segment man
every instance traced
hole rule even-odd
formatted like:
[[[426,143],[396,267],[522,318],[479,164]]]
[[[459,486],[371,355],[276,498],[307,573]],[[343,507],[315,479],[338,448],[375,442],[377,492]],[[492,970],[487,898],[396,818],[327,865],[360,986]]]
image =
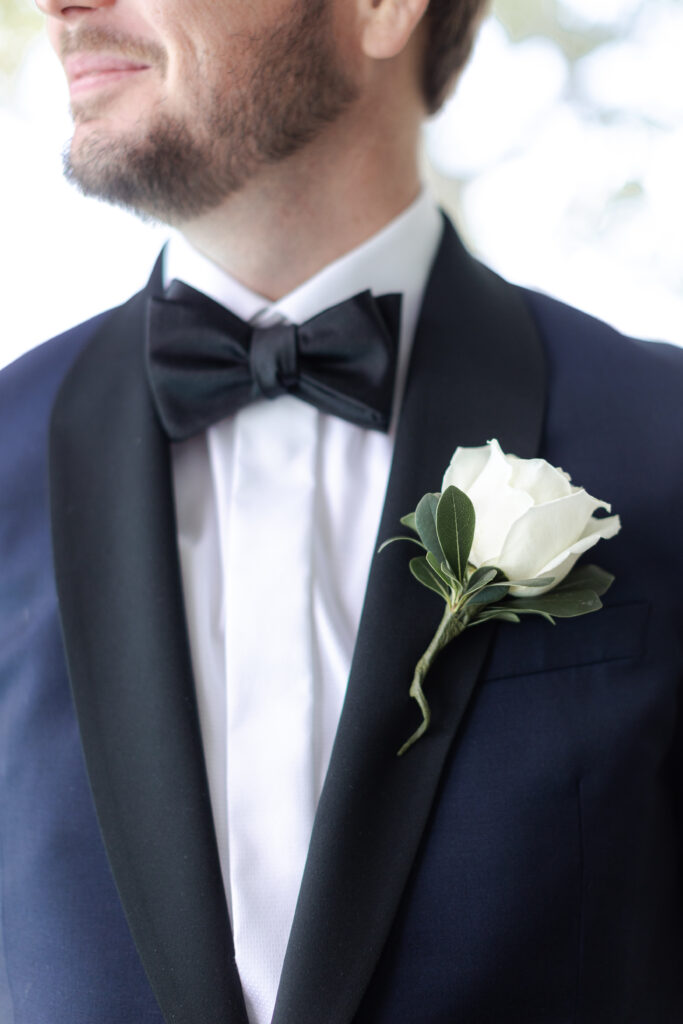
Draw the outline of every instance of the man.
[[[667,528],[681,507],[680,459],[683,358],[675,348],[631,342],[569,308],[509,286],[471,259],[419,187],[416,153],[420,122],[439,105],[466,57],[481,6],[478,0],[287,0],[225,1],[40,0],[69,81],[75,126],[66,172],[83,189],[181,228],[141,295],[25,356],[0,379],[2,844],[1,1020],[18,1024],[265,1024],[448,1022],[679,1022],[683,1017],[679,815],[681,546]],[[494,436],[519,457],[543,456],[615,506],[625,526],[597,560],[617,578],[599,614],[551,625],[541,621],[468,630],[444,651],[429,676],[433,727],[402,759],[395,752],[417,724],[407,691],[413,667],[434,631],[439,604],[410,578],[401,546],[374,554],[425,492],[436,491],[455,446],[481,445]],[[322,380],[307,373],[311,357],[322,359]]]

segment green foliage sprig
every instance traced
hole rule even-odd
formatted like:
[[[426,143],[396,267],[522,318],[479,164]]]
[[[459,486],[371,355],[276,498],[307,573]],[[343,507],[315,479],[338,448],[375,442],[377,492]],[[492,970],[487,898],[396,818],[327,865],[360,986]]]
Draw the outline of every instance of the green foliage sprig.
[[[575,568],[553,589],[554,577],[549,576],[526,580],[511,580],[496,566],[473,567],[468,561],[474,539],[476,518],[474,506],[465,492],[451,485],[443,493],[428,493],[420,501],[415,511],[401,519],[401,523],[417,536],[390,537],[380,548],[380,552],[389,544],[401,540],[411,541],[425,553],[410,560],[409,569],[417,581],[444,599],[445,609],[434,637],[416,665],[409,693],[421,709],[422,721],[417,729],[399,749],[398,756],[402,756],[429,728],[431,712],[424,691],[425,677],[439,652],[468,627],[495,620],[518,624],[524,615],[538,615],[554,625],[555,619],[580,616],[602,608],[601,598],[615,578],[594,564]],[[518,597],[510,593],[512,587],[543,588],[544,594]]]

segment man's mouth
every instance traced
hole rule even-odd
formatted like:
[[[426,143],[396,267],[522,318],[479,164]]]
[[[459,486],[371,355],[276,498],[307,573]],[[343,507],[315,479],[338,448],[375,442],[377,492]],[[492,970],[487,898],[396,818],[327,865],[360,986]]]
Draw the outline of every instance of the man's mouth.
[[[68,57],[64,64],[69,86],[71,97],[79,96],[90,90],[112,85],[129,79],[149,69],[149,65],[135,60],[101,54],[82,54]]]

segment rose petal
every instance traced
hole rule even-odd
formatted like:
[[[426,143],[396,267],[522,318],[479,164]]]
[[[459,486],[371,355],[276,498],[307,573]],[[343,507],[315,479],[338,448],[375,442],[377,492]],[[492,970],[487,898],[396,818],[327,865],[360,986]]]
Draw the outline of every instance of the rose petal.
[[[519,587],[512,587],[510,593],[516,596],[535,596],[545,593],[558,585],[569,573],[580,556],[602,539],[610,539],[618,533],[621,527],[620,517],[616,515],[598,519],[591,519],[582,537],[577,540],[569,549],[563,552],[541,568],[536,574],[537,578],[552,574],[554,581],[550,586],[541,588]]]
[[[530,579],[541,575],[541,570],[573,545],[584,533],[594,511],[600,507],[610,511],[610,506],[592,497],[583,489],[578,489],[569,496],[532,507],[512,525],[501,551],[497,565],[512,579]]]
[[[486,562],[498,564],[497,559],[513,526],[533,505],[533,499],[528,495],[509,486],[509,480],[512,474],[512,467],[500,448],[498,441],[490,441],[488,447],[489,457],[483,469],[467,492],[475,508],[476,522],[474,539],[469,560],[476,566]]]
[[[509,483],[515,488],[524,491],[532,496],[536,505],[567,496],[579,489],[571,486],[569,477],[560,469],[554,467],[545,460],[539,458],[526,460],[508,454],[507,458],[512,466],[512,475]]]
[[[462,490],[467,492],[483,469],[489,457],[489,445],[478,447],[458,447],[454,453],[449,466],[443,478],[442,491],[446,490],[448,486],[455,486]]]

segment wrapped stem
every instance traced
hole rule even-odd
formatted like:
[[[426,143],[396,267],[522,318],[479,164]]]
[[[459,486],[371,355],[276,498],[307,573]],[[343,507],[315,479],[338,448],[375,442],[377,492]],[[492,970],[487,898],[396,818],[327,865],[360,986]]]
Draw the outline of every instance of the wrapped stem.
[[[441,621],[437,630],[428,647],[416,665],[410,689],[410,696],[417,702],[422,714],[423,720],[418,728],[401,747],[398,752],[398,756],[402,756],[425,732],[430,724],[431,712],[423,688],[423,682],[437,655],[451,640],[462,632],[466,624],[458,612],[453,610],[448,603]]]

